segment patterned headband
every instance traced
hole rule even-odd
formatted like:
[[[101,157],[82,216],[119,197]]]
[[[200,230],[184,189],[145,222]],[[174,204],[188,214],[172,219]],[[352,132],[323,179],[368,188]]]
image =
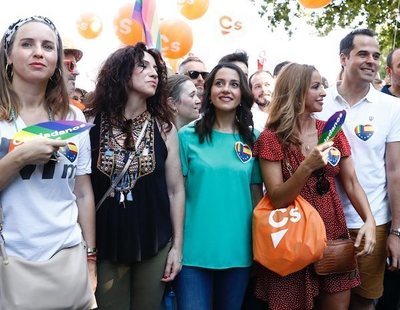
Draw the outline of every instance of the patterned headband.
[[[6,53],[8,53],[9,47],[10,47],[10,43],[12,38],[20,27],[25,24],[32,21],[38,21],[44,23],[50,27],[55,33],[57,37],[58,38],[59,38],[59,34],[54,24],[49,18],[41,16],[31,16],[31,17],[20,19],[15,22],[9,26],[5,34],[5,38],[4,43]]]

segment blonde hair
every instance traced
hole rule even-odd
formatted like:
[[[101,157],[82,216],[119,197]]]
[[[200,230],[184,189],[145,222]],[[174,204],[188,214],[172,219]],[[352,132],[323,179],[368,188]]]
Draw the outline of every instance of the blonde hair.
[[[274,130],[280,141],[284,146],[297,145],[301,145],[300,134],[300,127],[298,117],[298,115],[304,112],[307,93],[310,86],[312,73],[317,70],[314,66],[294,63],[290,63],[284,67],[278,76],[270,104],[269,115],[266,126],[271,129]]]

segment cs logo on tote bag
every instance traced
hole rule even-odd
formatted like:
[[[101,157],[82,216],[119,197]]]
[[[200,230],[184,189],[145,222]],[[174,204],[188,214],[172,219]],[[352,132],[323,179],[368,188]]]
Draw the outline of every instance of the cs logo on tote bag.
[[[299,195],[287,208],[275,209],[267,194],[258,204],[253,212],[253,245],[254,259],[267,268],[283,276],[293,273],[300,270],[314,262],[322,258],[326,244],[326,233],[325,226],[318,212],[303,198]]]

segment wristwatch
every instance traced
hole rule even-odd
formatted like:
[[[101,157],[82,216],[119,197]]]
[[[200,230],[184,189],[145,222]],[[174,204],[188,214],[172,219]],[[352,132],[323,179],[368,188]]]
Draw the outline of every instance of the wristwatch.
[[[395,235],[400,238],[400,228],[396,228],[396,229],[391,228],[389,233]]]
[[[87,255],[96,255],[97,253],[97,248],[92,248],[88,247],[87,250]]]

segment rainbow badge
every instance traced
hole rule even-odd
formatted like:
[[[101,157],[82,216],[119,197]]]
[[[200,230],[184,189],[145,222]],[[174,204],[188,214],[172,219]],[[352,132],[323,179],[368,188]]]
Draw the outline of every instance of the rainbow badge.
[[[249,146],[239,141],[235,143],[235,150],[238,157],[242,162],[242,163],[246,163],[250,160],[252,156],[252,152]]]
[[[330,147],[327,154],[327,160],[330,165],[335,166],[338,164],[341,158],[341,153],[338,149],[334,147]]]
[[[373,125],[368,124],[366,125],[357,125],[354,130],[357,137],[364,141],[367,141],[372,136],[374,132],[374,128]]]
[[[326,122],[324,127],[322,133],[319,138],[318,143],[319,144],[325,143],[334,138],[341,128],[345,120],[346,116],[346,112],[347,111],[343,110],[342,111],[338,111],[333,114]]]
[[[75,143],[71,142],[68,142],[66,146],[60,148],[58,152],[65,156],[71,163],[74,162],[77,157],[78,153],[78,148]]]

